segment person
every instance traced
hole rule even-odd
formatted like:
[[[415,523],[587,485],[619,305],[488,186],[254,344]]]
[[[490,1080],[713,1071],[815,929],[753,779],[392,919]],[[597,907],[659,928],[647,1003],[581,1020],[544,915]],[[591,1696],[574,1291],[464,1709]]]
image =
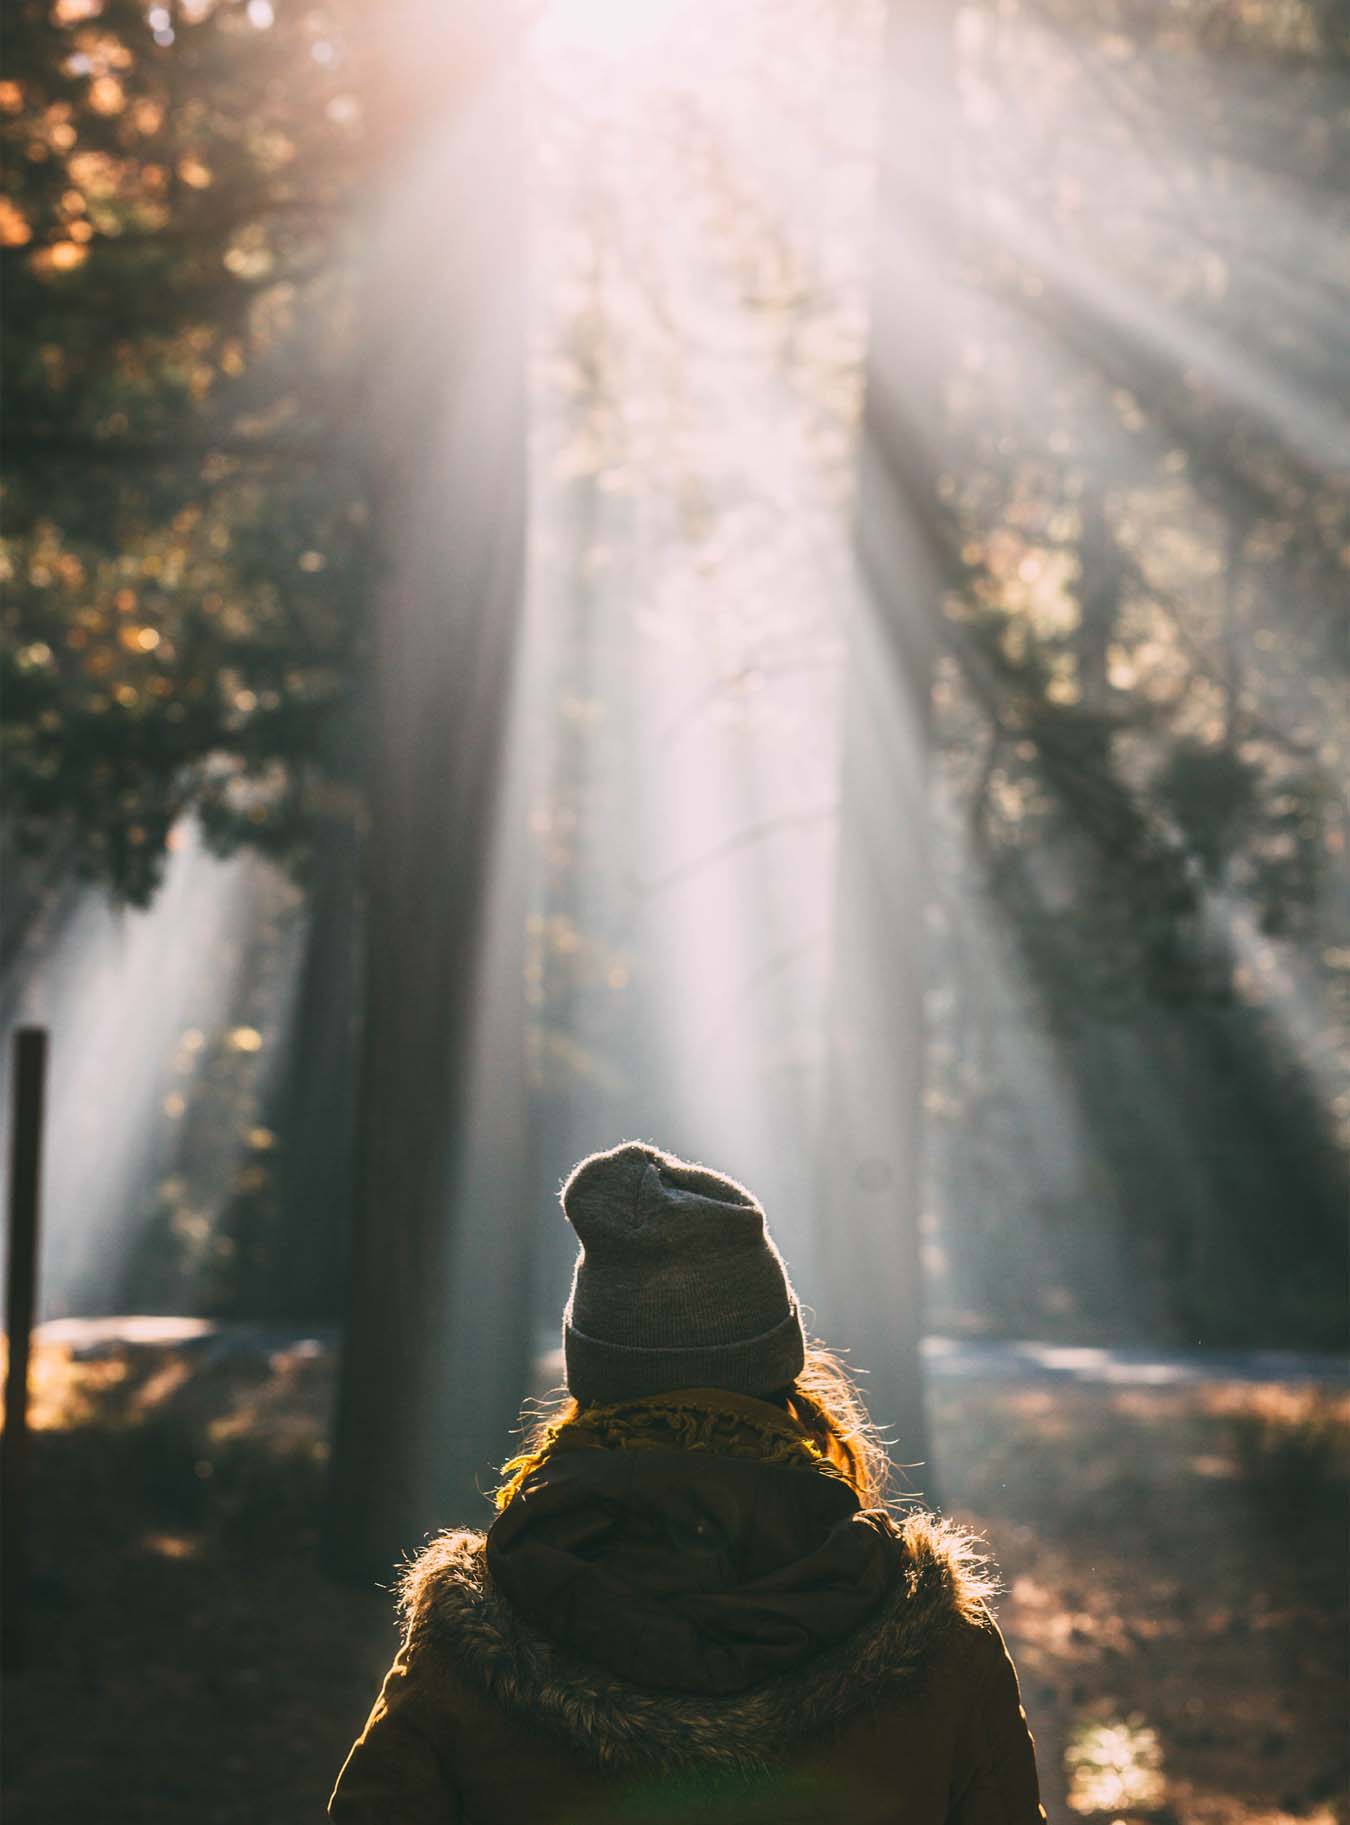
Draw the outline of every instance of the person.
[[[566,1395],[508,1466],[491,1527],[441,1535],[408,1568],[402,1584],[403,1643],[328,1803],[337,1825],[631,1825],[703,1819],[734,1825],[1036,1825],[1045,1815],[1016,1671],[989,1604],[995,1588],[981,1539],[921,1507],[897,1514],[884,1504],[885,1459],[849,1380],[823,1347],[807,1344],[796,1297],[758,1201],[736,1180],[631,1141],[582,1161],[563,1186],[562,1205],[581,1243],[563,1325]]]

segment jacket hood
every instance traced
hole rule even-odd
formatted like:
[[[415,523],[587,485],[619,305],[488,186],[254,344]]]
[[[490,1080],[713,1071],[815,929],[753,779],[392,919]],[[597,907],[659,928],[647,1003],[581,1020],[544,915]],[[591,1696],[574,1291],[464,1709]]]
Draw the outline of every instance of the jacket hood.
[[[723,1697],[789,1671],[855,1631],[882,1604],[899,1569],[898,1542],[876,1514],[861,1513],[855,1492],[839,1476],[715,1453],[659,1449],[562,1451],[546,1460],[526,1481],[487,1535],[487,1564],[498,1590],[556,1644],[611,1672],[653,1689]]]
[[[407,1571],[401,1588],[411,1643],[430,1648],[462,1679],[608,1766],[637,1769],[710,1768],[738,1775],[759,1770],[789,1741],[843,1722],[854,1711],[920,1681],[934,1645],[955,1625],[987,1621],[986,1601],[995,1588],[979,1538],[930,1514],[861,1510],[848,1484],[816,1471],[696,1451],[559,1451],[527,1479],[487,1536],[463,1531],[440,1536]]]

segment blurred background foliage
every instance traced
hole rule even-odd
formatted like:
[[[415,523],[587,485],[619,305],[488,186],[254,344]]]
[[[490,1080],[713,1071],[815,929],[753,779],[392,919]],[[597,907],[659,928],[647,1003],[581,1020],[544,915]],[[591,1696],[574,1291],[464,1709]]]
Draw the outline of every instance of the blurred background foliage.
[[[1329,1344],[1342,1337],[1349,948],[1342,783],[1350,510],[1345,421],[1346,178],[1350,33],[1337,0],[992,2],[954,13],[958,180],[950,197],[915,201],[958,248],[964,297],[946,386],[948,459],[934,479],[948,568],[935,687],[935,845],[924,1231],[934,1329]],[[212,1026],[166,1040],[150,1107],[176,1130],[137,1173],[139,1219],[114,1302],[149,1309],[336,1314],[347,1213],[363,778],[362,688],[372,635],[371,452],[361,440],[362,201],[374,168],[362,9],[187,0],[148,8],[115,0],[17,0],[8,12],[1,223],[6,298],[5,965],[11,1009],[91,895],[151,909],[176,847],[255,855],[247,958],[215,959],[235,986]],[[587,929],[565,889],[585,860],[568,743],[589,739],[587,683],[562,669],[554,706],[559,787],[533,836],[553,897],[531,922],[529,967],[538,1103],[622,1069],[623,993],[641,964],[618,927]],[[652,474],[595,298],[578,279],[560,305],[567,356],[536,369],[535,415],[570,423],[560,486],[592,517],[588,584],[604,589],[615,515]],[[742,297],[784,323],[784,359],[844,501],[860,404],[861,335],[707,159],[738,248]],[[876,7],[821,0],[797,24],[875,43]],[[740,714],[756,656],[783,646],[773,622],[751,630],[725,709]],[[92,1310],[113,1296],[91,1267],[57,1301]],[[708,509],[693,486],[673,496],[691,550]],[[814,117],[801,132],[828,162],[829,123]],[[651,332],[678,362],[679,328],[659,318]],[[542,104],[555,139],[569,124],[556,94]]]
[[[301,865],[315,833],[314,809],[353,791],[360,772],[354,688],[362,642],[364,492],[342,431],[352,404],[353,289],[348,259],[362,115],[340,16],[225,5],[154,7],[69,3],[15,7],[7,31],[5,257],[10,642],[6,656],[8,833],[24,855],[46,855],[60,842],[73,866],[134,906],[151,900],[175,826],[190,809],[218,852],[244,843]]]

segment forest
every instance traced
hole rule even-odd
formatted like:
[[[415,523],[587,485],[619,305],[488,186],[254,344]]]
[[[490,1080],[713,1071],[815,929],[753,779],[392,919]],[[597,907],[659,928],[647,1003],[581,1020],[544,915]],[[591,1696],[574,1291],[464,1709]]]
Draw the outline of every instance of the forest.
[[[1343,0],[736,0],[716,10],[670,0],[453,0],[12,0],[1,81],[4,440],[0,989],[6,1025],[50,1032],[34,1359],[30,1663],[5,1682],[14,1820],[317,1818],[387,1642],[390,1568],[434,1527],[472,1519],[527,1397],[554,1384],[572,1251],[556,1188],[580,1156],[632,1135],[720,1165],[760,1193],[819,1333],[844,1347],[917,1490],[990,1531],[1052,1819],[1346,1825],[1343,1501],[1350,1474],[1350,901],[1345,806],[1350,532],[1350,10]],[[90,1631],[104,1644],[80,1691],[81,1751],[57,1741]],[[158,1759],[135,1752],[156,1706],[176,1722]],[[230,1777],[205,1796],[202,1746]]]

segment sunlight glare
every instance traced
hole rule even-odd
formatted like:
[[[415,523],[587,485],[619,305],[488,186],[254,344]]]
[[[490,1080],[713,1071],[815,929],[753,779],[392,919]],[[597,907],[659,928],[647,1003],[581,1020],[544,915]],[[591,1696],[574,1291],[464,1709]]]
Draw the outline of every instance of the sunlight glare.
[[[679,0],[552,0],[543,7],[534,35],[537,48],[548,53],[576,54],[609,64],[634,63],[650,58],[665,46],[681,8]]]

